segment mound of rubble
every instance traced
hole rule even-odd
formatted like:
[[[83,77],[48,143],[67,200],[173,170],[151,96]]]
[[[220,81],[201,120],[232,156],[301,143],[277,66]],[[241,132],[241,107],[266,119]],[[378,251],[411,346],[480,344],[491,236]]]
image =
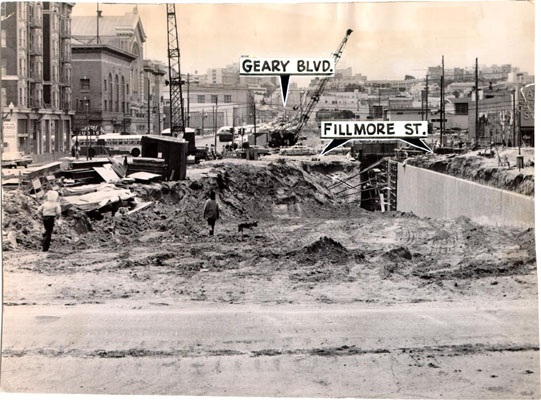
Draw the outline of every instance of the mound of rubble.
[[[348,215],[362,211],[356,206],[343,206],[323,184],[330,179],[325,176],[325,171],[315,171],[306,166],[294,164],[274,163],[263,165],[250,164],[240,165],[223,163],[216,165],[193,180],[127,184],[87,185],[90,192],[86,194],[85,187],[79,188],[79,197],[65,191],[61,201],[63,212],[62,223],[56,225],[53,240],[53,250],[56,244],[70,244],[75,248],[84,248],[96,244],[104,245],[125,243],[130,240],[137,240],[141,233],[152,231],[158,235],[162,232],[173,238],[185,235],[199,235],[207,231],[202,216],[202,209],[209,192],[213,189],[217,194],[222,218],[228,221],[239,221],[268,219],[284,212],[307,217],[327,217],[341,213]],[[18,246],[29,249],[39,249],[43,228],[36,212],[40,202],[33,197],[18,190],[3,192],[3,234],[15,235]],[[90,203],[81,198],[88,195],[100,198],[101,191],[110,191],[111,195],[100,202]],[[7,251],[14,247],[7,241],[4,247]]]
[[[407,164],[462,178],[503,189],[520,193],[531,196],[534,195],[533,155],[525,154],[525,168],[520,171],[516,168],[515,163],[516,155],[512,154],[501,156],[504,154],[510,153],[511,149],[500,153],[500,160],[504,159],[509,161],[509,164],[503,165],[498,164],[497,156],[490,158],[480,155],[475,152],[462,155],[426,155],[408,159]]]

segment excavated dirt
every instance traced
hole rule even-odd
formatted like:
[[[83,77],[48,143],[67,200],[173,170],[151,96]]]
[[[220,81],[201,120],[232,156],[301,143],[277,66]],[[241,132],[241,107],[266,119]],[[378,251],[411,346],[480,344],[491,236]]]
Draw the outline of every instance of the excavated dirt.
[[[472,152],[462,155],[426,155],[413,158],[407,160],[407,164],[466,179],[503,189],[520,193],[531,196],[534,196],[534,179],[533,156],[533,149],[523,149],[522,152],[525,167],[519,171],[516,166],[516,158],[518,151],[511,149],[499,149],[500,161],[508,160],[510,165],[503,163],[499,166],[497,156],[489,158],[479,155],[479,152]]]
[[[152,184],[135,184],[131,187],[141,201],[154,201],[152,206],[133,214],[114,219],[107,213],[97,219],[72,209],[63,215],[63,221],[55,227],[55,242],[64,246],[80,249],[101,245],[131,241],[143,232],[167,232],[168,236],[197,235],[207,231],[201,218],[203,205],[210,190],[215,190],[219,196],[222,219],[239,223],[249,220],[272,219],[276,212],[317,217],[332,216],[335,212],[332,206],[340,203],[323,184],[330,178],[323,178],[325,169],[321,167],[312,167],[308,164],[290,165],[271,163],[268,167],[244,165],[217,165],[202,179],[193,181],[156,183]],[[38,200],[17,191],[3,193],[3,232],[15,232],[18,246],[27,249],[39,249],[43,229],[37,215]],[[327,171],[349,173],[355,164],[342,165],[330,164]],[[339,213],[351,215],[361,212],[357,207],[341,207]],[[9,242],[5,242],[4,251],[14,248]],[[115,240],[110,242],[114,230]]]
[[[3,198],[3,232],[15,232],[17,248],[4,239],[4,256],[6,279],[5,301],[9,304],[64,304],[101,303],[116,299],[159,301],[167,304],[185,301],[265,304],[270,303],[383,303],[452,300],[469,296],[480,298],[487,293],[521,299],[535,297],[537,292],[534,232],[481,226],[464,217],[453,220],[434,220],[400,212],[374,213],[360,209],[356,204],[345,204],[327,188],[333,183],[332,176],[348,176],[356,166],[352,163],[321,165],[302,162],[245,164],[216,163],[189,181],[131,185],[140,201],[153,201],[150,206],[130,215],[119,213],[113,218],[108,212],[100,220],[70,209],[56,228],[50,254],[39,253],[42,227],[35,212],[39,202],[18,191],[5,192]],[[201,208],[210,189],[216,190],[222,214],[213,237],[209,237]],[[257,221],[258,225],[239,233],[236,225],[246,221]],[[42,275],[52,284],[45,289],[41,288]]]
[[[473,397],[535,398],[538,393],[538,346],[533,332],[538,322],[521,315],[537,315],[537,282],[534,231],[481,226],[468,219],[436,220],[399,212],[368,212],[337,198],[329,188],[337,179],[351,174],[356,164],[321,165],[302,162],[221,163],[192,170],[189,181],[131,185],[140,202],[152,201],[151,205],[127,216],[123,206],[114,218],[107,212],[99,219],[70,209],[56,228],[49,254],[38,251],[43,228],[36,214],[38,203],[20,191],[3,193],[3,229],[16,243],[16,249],[4,239],[3,265],[4,313],[8,316],[2,351],[2,384],[4,390],[92,393],[344,397],[441,397],[439,386],[446,381],[447,398]],[[202,209],[207,192],[215,189],[222,212],[215,235],[209,237]],[[258,225],[239,233],[238,223],[257,220]],[[258,391],[241,391],[243,382],[251,383]],[[379,392],[368,392],[375,381]],[[413,381],[418,389],[408,389]]]

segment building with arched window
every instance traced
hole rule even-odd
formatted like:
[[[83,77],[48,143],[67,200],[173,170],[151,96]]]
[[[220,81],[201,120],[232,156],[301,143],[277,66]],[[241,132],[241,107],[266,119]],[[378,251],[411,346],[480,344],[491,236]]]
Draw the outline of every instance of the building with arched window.
[[[97,35],[96,16],[73,16],[72,25],[73,43],[72,47],[73,59],[73,98],[76,111],[79,116],[78,120],[93,126],[99,126],[106,132],[159,133],[159,124],[156,120],[156,108],[153,103],[148,107],[148,101],[155,101],[161,97],[158,93],[146,94],[145,83],[149,72],[143,59],[143,46],[146,40],[146,36],[136,8],[132,12],[119,16],[102,15],[99,20],[99,38]],[[164,86],[156,83],[156,79],[163,81],[165,71],[153,75],[152,88]]]
[[[0,36],[1,40],[1,101],[4,109],[11,108],[10,114],[2,120],[2,148],[5,153],[16,152],[38,155],[44,154],[44,157],[34,157],[37,161],[51,159],[51,153],[62,154],[71,148],[70,135],[73,114],[71,100],[71,14],[74,3],[42,2],[21,2],[5,1],[0,3],[2,20]]]

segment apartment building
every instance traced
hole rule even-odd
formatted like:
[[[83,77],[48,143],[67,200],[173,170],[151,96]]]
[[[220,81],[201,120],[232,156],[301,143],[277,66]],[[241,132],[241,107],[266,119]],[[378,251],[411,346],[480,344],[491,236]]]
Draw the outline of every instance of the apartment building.
[[[1,66],[2,70],[1,99],[3,110],[2,139],[4,152],[22,152],[28,154],[43,154],[69,151],[71,144],[72,118],[74,113],[71,102],[71,12],[74,3],[36,2],[1,2],[2,23],[1,30]]]

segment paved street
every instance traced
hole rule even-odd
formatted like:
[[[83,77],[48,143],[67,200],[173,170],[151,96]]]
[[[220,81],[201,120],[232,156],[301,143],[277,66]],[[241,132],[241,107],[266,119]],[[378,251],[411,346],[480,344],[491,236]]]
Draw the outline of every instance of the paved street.
[[[73,307],[5,307],[4,321],[2,387],[8,391],[59,390],[66,392],[129,393],[150,394],[154,393],[258,396],[292,396],[431,397],[474,397],[490,390],[495,398],[538,397],[537,315],[534,307],[518,302],[512,305],[478,308],[453,304],[435,308],[420,304],[385,308],[367,308],[363,306],[292,307],[282,306],[272,308],[230,305],[182,308],[155,305],[149,310],[128,309],[120,303],[116,305],[84,305]]]
[[[214,146],[215,140],[214,135],[206,135],[204,136],[196,136],[196,145],[199,146],[203,146],[208,145],[209,149],[213,144]],[[217,152],[221,152],[223,148],[223,145],[228,143],[221,143],[218,138],[216,138],[217,148]]]

